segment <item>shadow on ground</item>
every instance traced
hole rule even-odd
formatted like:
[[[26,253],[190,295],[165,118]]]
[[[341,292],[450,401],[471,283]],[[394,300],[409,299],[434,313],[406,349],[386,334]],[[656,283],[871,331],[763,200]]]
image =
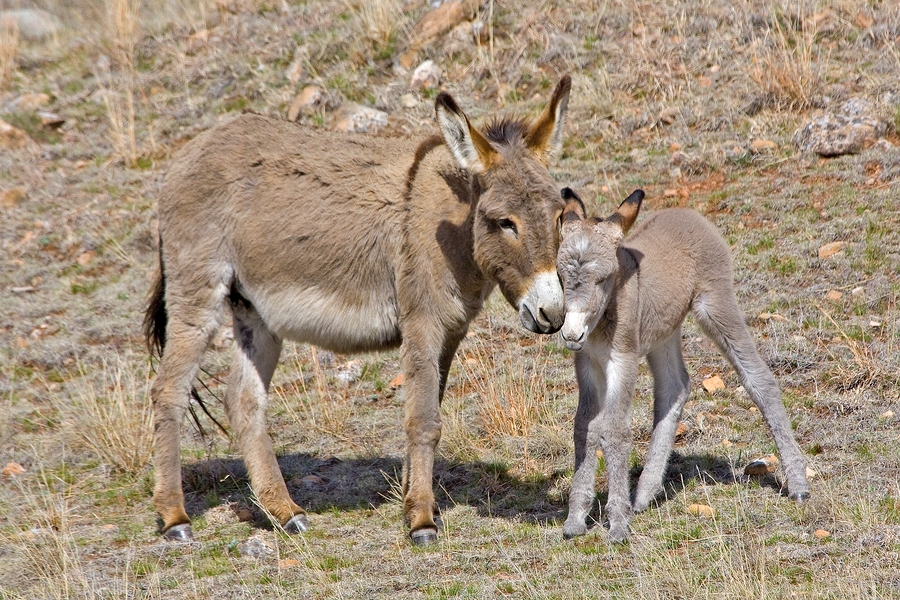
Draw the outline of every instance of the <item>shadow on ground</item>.
[[[556,492],[558,480],[566,475],[560,472],[547,476],[536,474],[523,479],[511,473],[506,465],[478,461],[462,463],[439,460],[435,463],[435,488],[439,506],[443,509],[458,505],[472,506],[480,516],[519,520],[542,525],[560,525],[566,516],[566,499]],[[402,461],[396,457],[380,457],[345,459],[291,453],[280,458],[279,463],[293,500],[313,514],[376,507],[393,500],[399,501]],[[244,463],[238,459],[211,459],[184,466],[183,470],[185,494],[190,516],[202,515],[208,508],[224,503],[235,503],[252,509],[259,527],[272,527],[255,505]],[[665,480],[666,493],[658,498],[656,507],[674,497],[692,481],[698,480],[707,485],[727,485],[746,482],[746,477],[724,458],[710,455],[681,455],[676,453],[671,457]],[[592,520],[599,520],[600,508],[607,500],[604,478],[600,478],[600,493],[591,514]],[[759,480],[762,485],[784,494],[781,483],[772,475]],[[635,488],[642,467],[631,469],[631,489]]]

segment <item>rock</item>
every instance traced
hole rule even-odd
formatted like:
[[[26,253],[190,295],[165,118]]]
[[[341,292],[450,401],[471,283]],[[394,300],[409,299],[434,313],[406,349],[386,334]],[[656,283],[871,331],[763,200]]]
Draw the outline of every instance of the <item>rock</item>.
[[[690,430],[688,426],[684,422],[679,422],[676,431],[676,438],[681,437],[687,434]]]
[[[847,154],[855,154],[873,145],[884,136],[888,128],[885,122],[873,116],[869,102],[860,98],[850,98],[842,104],[834,114],[820,113],[809,120],[793,134],[793,143],[804,152],[811,151],[826,157]]]
[[[273,555],[275,551],[265,540],[258,536],[254,535],[238,545],[239,553],[243,556],[253,558],[261,558]]]
[[[60,127],[65,123],[65,119],[54,113],[47,111],[37,111],[37,115],[40,121],[42,126],[56,129]]]
[[[10,209],[24,201],[28,197],[25,188],[14,188],[5,192],[0,197],[0,207],[6,209]]]
[[[309,85],[302,90],[297,96],[288,111],[288,121],[295,121],[301,112],[311,111],[320,106],[324,103],[324,91],[319,85]]]
[[[843,295],[842,293],[836,290],[830,290],[826,295],[826,299],[830,300],[831,301],[837,301],[841,299]]]
[[[26,470],[23,466],[18,463],[14,462],[8,462],[4,467],[0,473],[3,477],[13,477],[24,474]]]
[[[309,488],[313,488],[321,486],[325,484],[325,480],[317,475],[310,474],[305,476],[301,478],[301,483]]]
[[[360,133],[375,133],[382,127],[388,126],[388,116],[386,112],[352,103],[349,103],[342,106],[335,116],[333,121],[332,128],[337,131]]]
[[[842,241],[830,242],[832,243],[825,244],[818,249],[818,256],[821,261],[829,258],[842,252],[844,248],[848,245],[847,242]]]
[[[89,250],[82,253],[77,257],[76,262],[81,266],[86,266],[92,261],[96,254],[96,252],[92,250]]]
[[[711,377],[706,379],[702,383],[703,388],[709,393],[713,393],[718,390],[725,390],[725,385],[722,379],[717,375]]]
[[[7,104],[7,110],[11,112],[31,112],[35,111],[49,103],[51,99],[49,95],[45,93],[39,93],[35,94],[23,94]]]
[[[883,418],[888,419],[893,417],[894,416],[894,412],[892,410],[888,410],[881,414],[882,419]]]
[[[862,29],[868,29],[874,25],[874,18],[870,14],[865,11],[859,11],[854,19],[854,24],[858,27]]]
[[[753,154],[773,153],[777,150],[777,146],[774,141],[762,139],[752,141],[750,149]]]
[[[411,37],[415,45],[420,47],[435,38],[453,29],[463,21],[473,16],[477,9],[479,4],[478,0],[452,0],[442,4],[425,14],[413,27]]]
[[[112,524],[108,524],[101,527],[100,530],[101,534],[112,535],[118,533],[119,529],[116,525]]]
[[[358,360],[352,360],[338,367],[338,371],[335,378],[345,384],[349,384],[358,380],[362,374],[363,366],[362,361]]]
[[[418,106],[418,100],[414,94],[410,93],[406,93],[401,96],[400,101],[401,106],[408,109]]]
[[[813,469],[809,467],[806,467],[806,471],[805,471],[807,479],[814,479],[818,476],[818,472]]]
[[[829,531],[822,529],[817,529],[813,534],[815,538],[819,539],[823,539],[827,538],[831,535]]]
[[[657,119],[657,122],[662,124],[669,125],[675,122],[680,115],[680,110],[674,107],[667,107],[660,112]]]
[[[695,504],[688,505],[687,512],[692,515],[699,517],[707,517],[711,518],[715,516],[716,512],[715,509],[710,506],[702,504]]]
[[[490,31],[489,29],[483,20],[477,20],[472,23],[471,33],[476,43],[481,44],[485,44],[489,42],[490,36]]]
[[[674,153],[680,151],[682,148],[681,144],[680,144],[676,142],[672,142],[669,146],[668,149],[670,153]]]
[[[417,67],[413,73],[410,82],[410,87],[416,89],[430,89],[435,88],[439,85],[442,72],[439,66],[435,64],[432,60],[426,60]]]
[[[396,376],[388,383],[391,388],[398,388],[402,386],[404,382],[405,378],[404,374],[402,372]]]
[[[734,443],[730,440],[726,438],[724,439],[723,439],[721,443],[723,447],[729,448],[734,446]]]
[[[296,559],[282,559],[278,561],[278,566],[279,570],[283,570],[291,568],[300,567],[303,563]]]
[[[782,315],[775,313],[763,312],[758,315],[758,318],[763,321],[773,320],[774,321],[787,321],[787,318]]]
[[[240,522],[253,522],[255,519],[252,511],[246,506],[242,504],[234,503],[230,507]]]
[[[750,476],[762,476],[776,471],[779,460],[775,455],[767,455],[767,456],[754,460],[745,467],[744,474]]]
[[[24,131],[13,126],[7,122],[0,119],[0,148],[15,149],[21,149],[33,143],[29,136]]]
[[[327,350],[317,350],[316,355],[316,360],[320,366],[326,368],[330,368],[334,364],[335,358],[335,354]]]
[[[57,35],[63,29],[55,16],[45,10],[35,9],[20,9],[0,11],[0,29],[16,29],[21,38],[32,41],[40,41]]]

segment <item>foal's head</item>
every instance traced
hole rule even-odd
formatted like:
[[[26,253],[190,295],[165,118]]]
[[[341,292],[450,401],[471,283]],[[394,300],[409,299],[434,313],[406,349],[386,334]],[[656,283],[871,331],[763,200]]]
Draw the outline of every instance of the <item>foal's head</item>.
[[[482,131],[474,129],[466,116],[449,95],[441,93],[436,100],[436,112],[443,139],[459,166],[473,175],[477,193],[473,224],[475,260],[481,272],[497,283],[508,302],[519,310],[522,325],[535,333],[553,333],[561,327],[565,317],[563,292],[555,267],[559,238],[558,225],[564,206],[547,166],[548,159],[562,146],[562,132],[571,82],[566,75],[556,87],[546,108],[534,123],[513,119],[495,121]]]
[[[588,336],[606,310],[610,297],[614,294],[619,270],[618,247],[637,217],[644,194],[643,190],[636,190],[621,204],[616,212],[605,220],[600,218],[586,218],[584,205],[578,196],[569,188],[563,188],[562,197],[567,201],[562,217],[562,238],[557,259],[557,269],[565,291],[566,314],[561,333],[568,349],[577,351],[582,348]]]

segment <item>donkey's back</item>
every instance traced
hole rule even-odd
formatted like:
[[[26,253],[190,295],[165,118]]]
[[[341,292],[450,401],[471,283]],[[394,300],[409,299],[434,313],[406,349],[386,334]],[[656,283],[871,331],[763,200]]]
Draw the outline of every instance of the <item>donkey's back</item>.
[[[166,277],[168,310],[180,310],[179,302],[196,302],[198,287],[218,286],[252,304],[270,329],[280,337],[306,341],[338,351],[349,352],[399,344],[394,276],[400,243],[402,186],[414,149],[406,139],[350,137],[325,131],[311,131],[287,122],[246,114],[223,126],[198,136],[182,150],[167,178],[159,203],[160,239],[178,241],[163,249],[162,263]]]

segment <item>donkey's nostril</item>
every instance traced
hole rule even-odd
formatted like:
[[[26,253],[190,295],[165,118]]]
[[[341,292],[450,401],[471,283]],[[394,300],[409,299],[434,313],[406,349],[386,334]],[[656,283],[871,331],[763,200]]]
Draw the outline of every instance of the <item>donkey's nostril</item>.
[[[550,323],[551,323],[551,320],[546,313],[543,308],[539,308],[539,312],[540,316],[545,322]]]

